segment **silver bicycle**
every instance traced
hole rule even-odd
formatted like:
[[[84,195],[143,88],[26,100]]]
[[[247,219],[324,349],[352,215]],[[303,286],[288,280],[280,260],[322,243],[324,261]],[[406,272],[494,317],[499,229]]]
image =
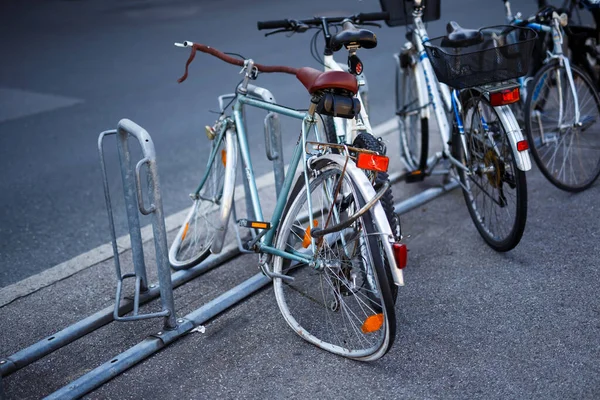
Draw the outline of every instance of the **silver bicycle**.
[[[312,57],[324,67],[324,71],[348,72],[356,76],[359,89],[356,97],[362,106],[356,118],[350,119],[324,115],[321,119],[326,139],[329,143],[347,144],[354,147],[366,149],[380,153],[385,155],[386,151],[385,144],[374,136],[369,119],[368,86],[363,63],[357,55],[359,48],[370,49],[377,47],[377,39],[375,34],[363,26],[381,26],[373,21],[383,21],[389,18],[389,14],[384,11],[374,13],[362,13],[345,17],[316,17],[308,19],[292,19],[265,21],[257,22],[257,29],[262,30],[273,29],[264,36],[287,32],[302,33],[313,30],[310,48]],[[391,226],[397,238],[401,239],[401,226],[399,217],[394,213],[393,196],[391,189],[382,197],[381,201]],[[344,48],[348,51],[347,64],[337,62],[334,58],[334,54]],[[375,182],[376,190],[389,180],[387,173],[378,173]],[[322,59],[319,55],[317,40],[320,35],[323,35],[324,43]]]
[[[511,110],[507,105],[519,99],[519,86],[513,78],[526,74],[522,64],[528,61],[528,50],[533,44],[535,32],[525,28],[513,28],[510,33],[493,27],[476,30],[464,29],[455,22],[448,23],[446,36],[430,40],[423,21],[426,3],[422,0],[394,2],[382,0],[384,8],[394,7],[403,13],[403,17],[390,19],[411,27],[407,31],[408,41],[397,56],[397,79],[396,102],[399,125],[401,154],[408,171],[406,178],[407,182],[419,181],[437,172],[436,166],[446,165],[442,173],[460,184],[470,214],[479,232],[487,244],[497,251],[508,251],[519,243],[525,227],[527,211],[527,192],[525,172],[531,168],[527,143]],[[442,143],[441,151],[429,158],[429,132],[431,113],[435,116]],[[432,8],[439,10],[439,0],[431,3]]]
[[[504,0],[508,21],[515,26],[525,26],[540,32],[541,38],[538,43],[539,70],[533,72],[533,76],[520,82],[524,96],[520,104],[524,117],[524,128],[527,134],[534,160],[545,177],[558,188],[572,192],[580,192],[590,187],[600,175],[600,99],[593,83],[588,74],[578,66],[572,64],[570,60],[563,52],[564,29],[569,26],[567,14],[558,14],[557,9],[551,6],[545,7],[526,20],[522,20],[520,16],[513,17],[510,7],[510,2]]]

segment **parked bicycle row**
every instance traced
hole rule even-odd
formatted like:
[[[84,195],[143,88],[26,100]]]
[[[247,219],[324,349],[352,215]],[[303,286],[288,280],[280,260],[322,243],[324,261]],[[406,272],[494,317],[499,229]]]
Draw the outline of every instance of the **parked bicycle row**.
[[[394,212],[385,142],[374,136],[369,119],[368,86],[359,52],[377,47],[377,38],[369,26],[406,26],[406,39],[397,55],[396,105],[401,156],[406,169],[405,182],[418,182],[440,172],[460,185],[470,216],[485,242],[496,251],[509,251],[519,244],[527,222],[527,171],[531,169],[530,153],[546,178],[562,190],[580,191],[590,187],[600,174],[599,99],[595,85],[580,61],[593,68],[593,54],[571,60],[562,49],[567,32],[583,32],[569,25],[568,11],[547,5],[529,19],[512,15],[509,2],[505,0],[508,24],[469,30],[450,20],[446,36],[430,39],[424,22],[440,19],[440,1],[381,1],[383,12],[342,16],[257,22],[258,30],[270,30],[265,36],[286,32],[315,32],[310,40],[311,55],[323,66],[323,70],[302,66],[267,66],[199,43],[185,42],[176,45],[192,49],[181,82],[188,78],[188,68],[199,50],[242,68],[243,79],[233,94],[219,97],[220,114],[216,122],[205,129],[211,144],[207,167],[191,197],[194,205],[171,246],[168,259],[175,269],[188,268],[221,251],[232,217],[241,251],[258,253],[260,270],[273,280],[277,303],[287,323],[305,340],[334,354],[365,361],[378,359],[392,347],[396,329],[395,302],[408,258],[399,218]],[[301,128],[286,176],[277,184],[277,202],[269,220],[265,219],[252,167],[244,117],[247,106],[301,120]],[[293,74],[306,89],[307,111],[293,109],[274,103],[267,89],[254,84],[263,72]],[[251,201],[244,214],[235,208],[235,182],[238,163]],[[430,156],[430,135],[438,130],[443,148]],[[345,51],[345,64],[333,58]],[[318,50],[320,36],[324,40],[322,58]],[[596,45],[586,42],[590,52]]]

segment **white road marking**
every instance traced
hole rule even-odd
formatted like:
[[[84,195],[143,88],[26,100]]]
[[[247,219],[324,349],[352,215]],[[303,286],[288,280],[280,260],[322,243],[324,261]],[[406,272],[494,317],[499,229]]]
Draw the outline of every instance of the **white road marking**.
[[[55,95],[45,94],[22,90],[18,89],[0,88],[0,123],[6,121],[31,115],[43,112],[50,111],[78,104],[84,100]]]
[[[0,289],[0,308],[17,299],[28,295],[83,270],[113,257],[112,245],[107,243],[55,266],[13,284]],[[165,218],[166,231],[170,232],[180,227],[189,211],[187,208]],[[373,128],[375,136],[385,136],[397,129],[396,119],[393,118]],[[259,190],[274,184],[273,172],[269,172],[257,178],[257,185]],[[120,254],[131,248],[129,234],[117,238],[117,247]],[[143,243],[153,239],[151,224],[141,229]],[[238,193],[243,190],[243,186],[239,185],[235,188]]]

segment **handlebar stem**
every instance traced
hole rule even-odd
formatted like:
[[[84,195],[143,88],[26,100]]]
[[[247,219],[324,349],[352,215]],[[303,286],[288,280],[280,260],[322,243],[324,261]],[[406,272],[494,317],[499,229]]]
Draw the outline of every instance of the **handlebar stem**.
[[[329,28],[328,22],[326,17],[321,17],[321,21],[323,28],[323,32],[325,40],[325,44],[324,55],[333,55],[333,51],[332,51],[330,46],[331,36],[332,38]]]
[[[248,59],[244,61],[244,66],[241,72],[244,72],[245,74],[244,78],[242,82],[238,87],[237,91],[241,94],[247,94],[248,91],[247,88],[250,79],[254,79],[254,62],[252,59]]]

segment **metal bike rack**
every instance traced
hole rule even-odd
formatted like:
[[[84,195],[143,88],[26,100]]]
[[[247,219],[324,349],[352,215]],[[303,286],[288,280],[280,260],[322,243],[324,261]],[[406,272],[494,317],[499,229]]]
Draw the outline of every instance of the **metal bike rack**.
[[[409,198],[394,204],[394,211],[398,214],[404,214],[433,200],[461,186],[456,178],[452,178],[450,169],[446,168],[441,169],[434,169],[431,173],[431,175],[436,175],[443,176],[443,180],[441,185],[427,189],[420,193],[412,196]],[[389,178],[392,184],[398,182],[405,181],[408,175],[407,171],[391,174],[390,174]],[[439,157],[436,154],[428,159],[427,165],[431,165]]]
[[[175,272],[171,276],[167,253],[166,232],[162,207],[155,153],[152,140],[148,132],[130,120],[124,119],[119,122],[117,129],[101,132],[98,142],[117,278],[117,294],[114,306],[110,306],[8,357],[0,359],[0,390],[3,378],[78,339],[113,321],[133,321],[149,318],[163,317],[163,329],[149,336],[143,341],[82,376],[47,397],[51,399],[79,398],[188,333],[198,326],[237,303],[269,283],[270,279],[261,273],[257,274],[183,317],[176,318],[173,296],[173,289],[224,263],[240,253],[237,246],[226,247],[219,255],[211,255],[203,262],[189,269]],[[103,150],[103,140],[110,135],[116,135],[134,267],[134,273],[123,275],[121,270]],[[159,285],[148,285],[145,268],[139,214],[151,214],[158,273]],[[143,157],[136,165],[134,170],[127,141],[129,137],[136,137],[142,149]],[[156,313],[139,314],[139,306],[158,297],[161,299],[162,310]],[[129,278],[136,279],[133,299],[121,299],[123,281]],[[149,203],[148,207],[144,202],[140,175],[144,164],[148,169],[147,184]],[[121,316],[133,312],[132,316]]]
[[[130,120],[124,119],[119,122],[116,130],[105,131],[100,134],[98,141],[98,148],[102,170],[106,204],[107,208],[117,280],[117,286],[114,310],[114,319],[118,321],[128,321],[159,317],[164,317],[164,329],[169,330],[177,328],[176,320],[167,244],[165,224],[157,170],[155,149],[151,138],[148,132]],[[103,148],[104,138],[109,135],[116,135],[120,165],[134,266],[134,273],[123,274],[121,269],[111,201]],[[152,223],[162,311],[146,314],[139,314],[140,294],[148,291],[148,286],[139,218],[138,212],[144,215],[152,214]],[[133,315],[127,316],[119,316],[119,310],[124,279],[135,278],[135,285],[133,309]],[[144,158],[137,163],[134,172],[128,142],[129,136],[137,139],[141,147]],[[147,177],[148,195],[150,202],[149,208],[145,207],[140,174],[143,165],[147,165],[148,173]]]
[[[442,171],[444,172],[439,174],[445,176],[444,183],[438,186],[430,188],[405,200],[398,202],[394,204],[394,211],[399,215],[404,214],[433,200],[461,186],[458,181],[447,179],[448,175],[448,171]],[[395,174],[391,174],[389,178],[392,184],[406,180],[406,173],[397,173]]]
[[[116,130],[102,132],[98,141],[117,278],[117,298],[114,306],[107,307],[34,344],[0,360],[0,400],[3,396],[2,378],[11,374],[113,321],[133,321],[145,318],[163,318],[163,328],[136,345],[116,356],[50,395],[50,399],[78,398],[84,395],[158,351],[271,282],[269,278],[259,273],[184,316],[177,318],[174,305],[173,290],[206,272],[223,264],[240,253],[237,246],[226,247],[220,255],[211,255],[203,262],[189,269],[171,273],[167,255],[166,235],[154,146],[149,133],[131,120],[120,120]],[[134,274],[122,274],[116,242],[116,237],[102,145],[105,136],[116,135],[124,192],[134,269]],[[143,252],[139,213],[151,215],[158,272],[158,285],[148,285]],[[276,182],[284,177],[283,159],[281,149],[281,133],[277,116],[268,115],[265,119],[265,135],[271,139],[266,149],[274,164]],[[452,182],[441,187],[433,188],[396,205],[396,212],[402,214],[450,190],[458,185]],[[142,149],[143,157],[134,168],[128,145],[128,137],[136,137]],[[160,296],[163,311],[151,314],[139,314],[140,306]],[[133,299],[120,299],[123,281],[130,278],[135,279],[135,290]],[[145,165],[148,173],[147,196],[150,204],[144,203],[140,174]],[[267,100],[270,92],[253,88],[255,95]],[[402,179],[402,174],[389,176],[394,183]]]

